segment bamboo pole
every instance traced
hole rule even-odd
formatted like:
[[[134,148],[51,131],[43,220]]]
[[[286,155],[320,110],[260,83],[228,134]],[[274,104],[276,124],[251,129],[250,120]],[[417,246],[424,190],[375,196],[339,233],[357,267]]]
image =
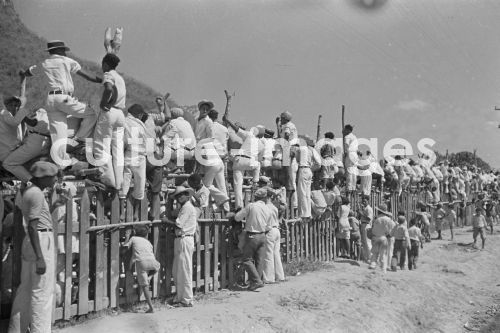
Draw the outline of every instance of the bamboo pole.
[[[319,115],[318,117],[317,130],[316,141],[319,141],[321,133],[321,123],[322,115]]]
[[[342,105],[342,132],[343,150],[343,163],[345,171],[346,172],[347,172],[345,164],[347,155],[345,144],[345,136],[344,132],[345,122],[345,105]]]

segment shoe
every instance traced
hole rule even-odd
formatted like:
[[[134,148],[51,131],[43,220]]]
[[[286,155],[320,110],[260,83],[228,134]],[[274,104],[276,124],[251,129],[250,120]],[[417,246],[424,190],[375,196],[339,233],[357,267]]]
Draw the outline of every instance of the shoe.
[[[248,288],[249,291],[254,291],[265,286],[264,285],[261,281],[261,283],[251,283],[249,287]]]
[[[180,302],[178,303],[176,303],[172,304],[172,306],[177,308],[182,307],[193,307],[193,304],[191,303],[188,304]]]

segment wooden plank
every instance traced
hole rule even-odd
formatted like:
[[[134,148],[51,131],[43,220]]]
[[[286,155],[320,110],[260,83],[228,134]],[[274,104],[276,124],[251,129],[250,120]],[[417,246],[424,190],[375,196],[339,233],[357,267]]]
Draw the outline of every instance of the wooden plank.
[[[326,234],[326,238],[327,248],[326,253],[327,257],[327,261],[331,261],[332,259],[332,250],[331,252],[332,246],[331,230],[330,226],[331,226],[330,220],[331,222],[330,218],[329,218],[325,220],[325,224],[326,230],[325,229]]]
[[[73,211],[73,207],[74,203],[72,197],[69,197],[66,203],[66,220],[65,243],[65,274],[64,297],[64,309],[63,318],[68,321],[71,317],[71,305],[72,283],[72,237]]]
[[[22,262],[21,255],[22,243],[25,236],[25,232],[23,226],[22,212],[19,207],[15,206],[14,211],[14,223],[13,238],[12,242],[13,246],[12,276],[12,295],[14,295],[20,283],[21,272]]]
[[[219,262],[219,255],[220,241],[221,243],[219,236],[219,222],[214,222],[214,230],[213,257],[213,273],[212,271],[213,279],[213,291],[215,291],[219,289],[219,278],[218,274],[219,268],[218,266]]]
[[[222,289],[227,288],[227,257],[228,253],[227,252],[228,246],[227,241],[225,237],[225,231],[227,227],[225,225],[221,225],[220,232],[220,236],[221,251],[220,255],[221,259],[220,266],[221,273],[220,282],[220,288]]]
[[[104,286],[106,277],[104,273],[106,264],[104,254],[105,250],[104,243],[104,233],[96,233],[95,248],[95,271],[94,292],[95,300],[94,304],[95,306],[94,311],[98,311],[103,309],[103,304],[102,300],[105,296],[104,291]],[[101,192],[97,192],[96,213],[96,219],[97,217],[96,225],[104,225],[104,215],[103,196]]]
[[[311,222],[309,221],[305,223],[305,233],[304,237],[305,247],[305,253],[306,259],[309,259],[310,255],[310,243],[309,239],[310,233],[310,228]]]
[[[4,207],[4,198],[2,195],[0,198],[0,239],[2,242],[2,251],[3,249],[3,228],[4,212],[5,212]],[[1,260],[0,261],[0,291],[3,290],[3,276],[2,274],[3,270],[2,266],[3,260]],[[2,292],[0,292],[0,304],[2,304],[2,299],[1,301],[2,296]],[[0,319],[2,315],[1,308],[0,306],[0,308]],[[3,250],[2,252],[2,259],[3,259]]]
[[[114,231],[110,232],[110,246],[109,269],[108,274],[109,272],[108,282],[109,280],[109,291],[110,307],[113,308],[117,307],[119,304],[119,299],[120,295],[119,288],[120,262],[119,243],[120,239],[120,233],[119,229]],[[112,224],[119,223],[120,207],[120,201],[118,195],[115,195],[111,203],[111,218],[110,223]]]
[[[89,302],[88,298],[89,294],[89,251],[90,239],[87,230],[90,225],[90,221],[89,217],[90,211],[90,198],[87,190],[85,189],[82,196],[80,204],[80,229],[79,234],[80,238],[79,249],[79,279],[78,302],[78,314],[83,315],[89,313]]]
[[[298,255],[300,260],[304,259],[303,239],[303,230],[304,222],[302,221],[298,223],[298,236],[297,240],[298,248]]]
[[[204,223],[202,227],[204,231],[204,233],[203,237],[205,246],[204,253],[204,286],[204,292],[207,293],[209,292],[210,272],[211,261],[210,250],[208,246],[210,242],[210,234],[209,225],[205,224]]]
[[[204,232],[205,232],[204,228],[200,227],[200,240],[196,247],[196,285],[195,283],[196,288],[195,288],[198,292],[201,288],[201,278],[202,262],[201,251],[202,247],[202,243],[204,243]]]
[[[166,246],[165,250],[166,254],[165,263],[166,261],[165,276],[165,287],[167,295],[171,295],[172,293],[173,262],[174,260],[174,235],[171,227],[167,227],[165,234],[166,241],[165,242]]]
[[[152,227],[151,231],[152,235],[151,234],[152,243],[155,255],[157,259],[161,264],[160,269],[154,276],[152,280],[152,297],[157,298],[161,293],[162,276],[161,272],[163,263],[159,260],[161,257],[158,252],[160,244],[160,227],[161,226],[157,225]],[[156,220],[160,219],[160,210],[159,212],[160,204],[160,200],[159,193],[152,193],[151,202],[151,206],[153,209],[151,213],[152,218]]]
[[[290,224],[291,231],[290,229],[291,239],[290,246],[291,254],[291,258],[292,260],[296,259],[296,255],[295,238],[296,240],[295,233],[295,222],[294,222]]]
[[[290,243],[291,245],[291,239],[290,224],[286,222],[285,223],[286,228],[285,233],[285,249],[286,253],[285,258],[286,256],[286,262],[289,263],[291,262],[291,248]]]
[[[320,253],[319,258],[321,261],[325,261],[324,252],[325,247],[324,244],[324,231],[323,220],[321,219],[317,219],[319,227],[320,246]]]
[[[132,304],[138,300],[138,295],[137,291],[134,287],[134,274],[135,266],[130,267],[131,254],[131,250],[127,250],[124,256],[123,262],[125,269],[125,298],[127,304]],[[126,221],[133,221],[134,212],[134,208],[131,199],[127,197],[126,204]]]

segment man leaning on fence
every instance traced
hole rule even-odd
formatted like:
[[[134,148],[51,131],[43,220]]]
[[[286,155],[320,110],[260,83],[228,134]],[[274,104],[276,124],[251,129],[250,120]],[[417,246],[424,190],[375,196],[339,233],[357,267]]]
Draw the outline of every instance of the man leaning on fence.
[[[248,290],[253,291],[264,286],[261,276],[256,267],[259,267],[261,261],[264,257],[266,238],[266,233],[271,229],[272,221],[272,212],[265,202],[267,198],[268,192],[266,188],[260,188],[254,192],[255,201],[239,211],[235,216],[235,221],[241,221],[245,219],[245,230],[246,232],[243,249],[243,264],[247,272],[250,283]]]
[[[21,283],[17,291],[12,308],[8,333],[25,333],[29,327],[31,333],[51,333],[51,319],[54,289],[55,267],[55,254],[53,232],[53,225],[48,203],[42,191],[47,188],[51,189],[57,180],[58,167],[52,163],[39,161],[35,163],[29,171],[33,176],[31,185],[23,192],[21,208],[24,219],[27,224],[28,233],[23,241],[22,251]]]

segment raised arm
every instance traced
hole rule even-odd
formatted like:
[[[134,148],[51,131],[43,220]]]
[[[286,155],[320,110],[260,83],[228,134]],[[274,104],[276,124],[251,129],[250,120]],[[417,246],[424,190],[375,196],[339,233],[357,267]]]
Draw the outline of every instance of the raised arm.
[[[164,97],[163,100],[163,112],[165,116],[165,119],[168,120],[172,118],[171,111],[168,105],[167,101],[170,95],[171,94],[167,92]]]
[[[227,90],[224,90],[226,98],[226,105],[224,114],[223,119],[228,119],[229,115],[229,113],[231,105],[231,101],[232,97],[231,96],[228,92]],[[228,124],[225,122],[227,121],[224,121],[224,124],[227,128]]]
[[[228,125],[236,132],[238,132],[239,128],[240,127],[236,125],[229,120],[226,116],[225,114],[223,117],[223,121],[226,126],[228,126]]]

